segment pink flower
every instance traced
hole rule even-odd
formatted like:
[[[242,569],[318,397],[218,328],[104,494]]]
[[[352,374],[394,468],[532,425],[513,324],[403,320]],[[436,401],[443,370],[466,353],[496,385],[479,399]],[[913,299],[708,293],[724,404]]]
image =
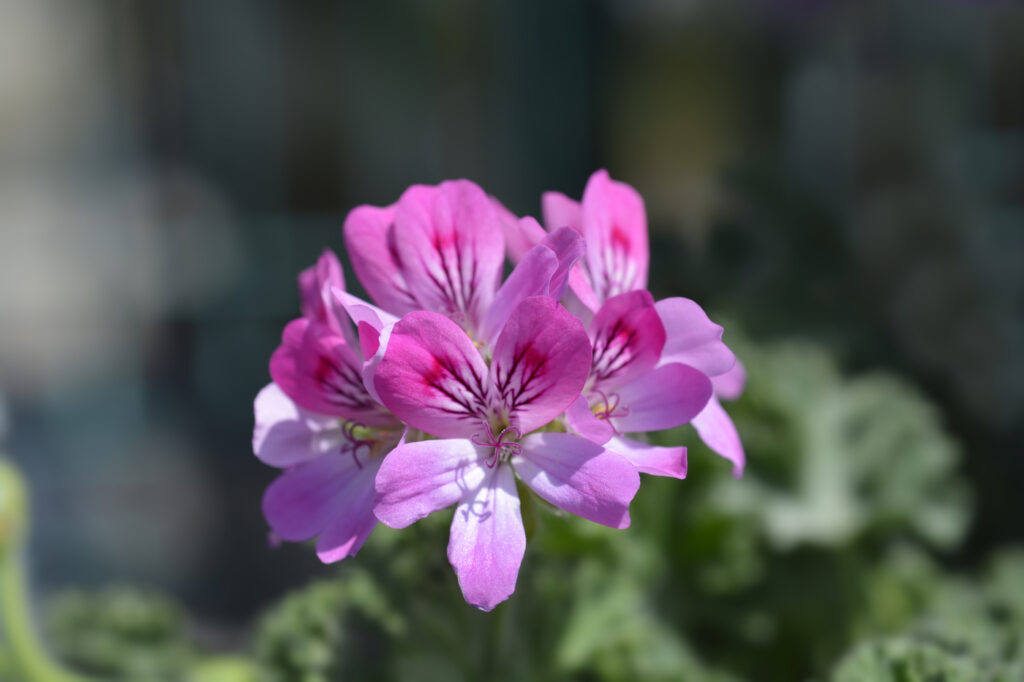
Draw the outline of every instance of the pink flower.
[[[687,364],[676,362],[660,363],[666,341],[666,332],[649,291],[640,290],[611,297],[598,311],[588,327],[593,347],[593,362],[589,379],[583,393],[568,409],[566,415],[569,424],[577,433],[622,455],[644,473],[682,478],[686,472],[686,451],[684,447],[657,447],[623,436],[627,432],[646,432],[671,428],[688,422],[704,409],[712,393],[712,383],[704,373]]]
[[[413,311],[392,327],[372,381],[384,404],[406,424],[440,438],[400,445],[384,461],[377,475],[377,518],[391,527],[402,528],[446,506],[457,505],[447,552],[467,602],[488,611],[513,593],[526,542],[514,476],[552,504],[600,524],[621,528],[629,526],[628,507],[640,484],[635,468],[625,459],[583,438],[563,433],[533,432],[555,419],[579,395],[590,373],[591,345],[581,322],[548,296],[530,296],[519,302],[497,332],[488,361],[464,330],[441,314]]]

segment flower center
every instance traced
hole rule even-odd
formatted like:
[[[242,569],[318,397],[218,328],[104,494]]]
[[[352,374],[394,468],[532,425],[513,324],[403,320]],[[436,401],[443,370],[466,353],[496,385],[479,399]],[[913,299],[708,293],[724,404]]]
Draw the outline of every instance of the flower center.
[[[620,396],[616,393],[607,394],[599,390],[593,391],[601,400],[591,409],[597,418],[607,421],[618,436],[619,432],[610,421],[613,417],[627,417],[630,413],[629,409],[620,405],[621,401]]]
[[[359,458],[369,459],[381,455],[392,439],[384,437],[383,432],[376,431],[355,422],[345,422],[343,426],[343,432],[345,439],[340,448],[340,454],[351,456],[357,467],[361,469],[364,463]]]
[[[490,424],[485,423],[486,435],[479,433],[473,435],[470,440],[476,445],[487,448],[493,448],[493,454],[487,464],[488,468],[493,468],[502,462],[506,462],[513,456],[521,454],[522,449],[518,441],[522,434],[517,428],[510,426],[504,428],[495,436]]]

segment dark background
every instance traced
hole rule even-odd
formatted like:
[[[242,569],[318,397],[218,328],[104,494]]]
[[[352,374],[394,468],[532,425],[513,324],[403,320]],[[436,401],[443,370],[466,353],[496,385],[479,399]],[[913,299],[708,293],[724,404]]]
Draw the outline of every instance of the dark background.
[[[942,408],[948,429],[964,444],[963,468],[975,487],[975,520],[966,544],[952,560],[969,565],[995,545],[1022,539],[1019,502],[1024,468],[1024,11],[1013,2],[658,0],[623,2],[428,2],[370,3],[198,2],[24,2],[4,2],[0,24],[0,384],[9,412],[5,449],[26,471],[33,489],[33,572],[41,589],[129,582],[168,589],[209,622],[242,623],[285,590],[325,571],[305,547],[269,550],[258,500],[274,473],[251,455],[252,397],[268,381],[267,362],[285,322],[298,314],[294,277],[327,245],[340,251],[342,218],[355,204],[390,204],[408,184],[470,177],[519,214],[538,214],[540,192],[554,188],[578,197],[590,172],[601,167],[640,190],[647,202],[652,238],[652,290],[694,298],[758,343],[801,335],[828,344],[848,371],[885,368],[916,382]]]

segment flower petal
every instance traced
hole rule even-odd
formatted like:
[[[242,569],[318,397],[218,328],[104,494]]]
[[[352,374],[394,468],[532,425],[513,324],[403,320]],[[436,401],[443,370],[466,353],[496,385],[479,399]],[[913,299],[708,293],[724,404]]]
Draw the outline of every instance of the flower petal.
[[[490,371],[491,379],[500,396],[502,405],[513,424],[525,433],[544,425],[565,410],[580,393],[588,375],[590,366],[590,344],[581,322],[550,297],[531,297],[523,301],[510,316],[494,348]]]
[[[515,267],[497,293],[487,311],[480,327],[480,337],[492,347],[512,312],[527,297],[547,295],[551,280],[559,266],[558,257],[552,249],[542,243],[530,249]]]
[[[644,432],[671,428],[689,422],[707,405],[712,393],[711,381],[701,372],[687,365],[673,364],[660,367],[645,374],[628,384],[619,388],[617,392],[622,405],[629,410],[626,416],[612,416],[612,423],[621,432]]]
[[[472,435],[490,415],[492,398],[488,369],[475,346],[461,327],[439,313],[419,311],[407,315],[392,327],[383,356],[373,375],[373,383],[384,405],[400,419],[415,428],[443,438],[448,438]]]
[[[560,508],[597,523],[616,528],[627,528],[630,523],[628,508],[641,483],[635,467],[621,456],[583,438],[567,434],[546,432],[532,434],[521,440],[522,454],[512,458],[512,463],[519,477],[541,497]]]
[[[716,398],[712,397],[705,408],[691,421],[703,441],[711,450],[733,463],[733,476],[737,478],[741,477],[745,466],[745,453],[738,433],[732,420]]]
[[[581,395],[566,409],[566,420],[575,432],[581,436],[597,444],[604,444],[615,435],[614,428],[605,420],[598,418],[593,412],[586,397]]]
[[[546,236],[541,243],[552,250],[557,257],[558,267],[550,279],[547,294],[556,300],[561,300],[569,283],[570,274],[585,251],[585,243],[580,235],[570,228],[558,228]]]
[[[721,340],[723,331],[722,327],[712,322],[698,304],[689,299],[677,297],[657,301],[655,307],[666,331],[666,341],[661,358],[662,364],[678,362],[692,366],[713,377],[729,370],[735,363],[735,355]]]
[[[254,401],[255,424],[253,436],[253,450],[257,457],[266,464],[280,468],[285,468],[314,458],[324,453],[331,445],[341,443],[342,431],[336,418],[314,414],[299,407],[276,384],[270,383],[261,390]]]
[[[395,206],[383,208],[365,205],[357,207],[350,212],[344,221],[344,241],[356,276],[371,298],[382,308],[396,315],[401,315],[418,307],[406,283],[402,265],[395,242],[394,228]]]
[[[529,250],[544,239],[546,232],[534,219],[525,217],[521,219],[517,217],[496,199],[492,198],[492,202],[497,213],[504,236],[507,256],[514,263],[518,263]]]
[[[412,186],[399,199],[395,214],[394,241],[407,285],[421,308],[449,315],[463,315],[471,328],[478,325],[491,301],[500,278],[505,258],[504,239],[498,215],[490,198],[475,184],[466,180],[447,181],[436,187]]]
[[[324,561],[336,561],[355,554],[377,523],[372,511],[375,496],[374,477],[380,461],[364,458],[358,466],[352,457],[338,453],[327,453],[313,460],[298,465],[286,471],[267,488],[263,498],[263,512],[274,533],[282,539],[289,541],[304,541],[320,534],[318,553]]]
[[[562,227],[568,227],[583,236],[581,209],[580,203],[559,192],[553,191],[543,192],[541,199],[543,222],[550,232]]]
[[[519,569],[525,550],[526,541],[514,476],[510,467],[503,465],[487,471],[486,479],[458,505],[452,522],[448,550],[448,558],[457,576],[460,587],[467,602],[484,611],[490,611],[514,592]]]
[[[302,271],[298,277],[301,309],[304,317],[333,327],[332,321],[325,306],[321,293],[326,284],[345,290],[345,283],[342,268],[337,256],[329,249],[324,249],[316,264]]]
[[[602,301],[618,294],[646,287],[649,256],[646,213],[642,199],[635,189],[624,183],[613,181],[605,170],[599,170],[592,175],[585,188],[581,204],[583,235],[587,243],[587,259],[593,287]]]
[[[360,360],[342,337],[332,332],[324,325],[305,319],[297,319],[288,324],[283,334],[282,343],[271,357],[270,372],[275,383],[300,406],[315,413],[349,419],[367,426],[380,426],[394,424],[394,419],[368,393],[362,381]]]
[[[591,373],[594,386],[616,386],[630,381],[654,368],[658,362],[665,342],[665,329],[657,314],[651,294],[645,290],[638,290],[609,298],[596,314],[589,327],[589,331],[593,344],[593,363]]]
[[[387,455],[377,474],[376,483],[377,501],[373,511],[380,521],[393,528],[404,528],[434,512],[464,499],[480,486],[485,476],[486,469],[475,446],[467,439],[448,439],[423,441],[401,444]]]
[[[605,444],[605,448],[622,456],[633,464],[639,472],[652,475],[672,477],[681,479],[685,478],[687,470],[687,450],[684,446],[670,447],[658,447],[626,437],[614,437]]]
[[[715,394],[719,398],[725,400],[735,400],[741,396],[745,387],[747,377],[745,366],[737,359],[733,367],[725,373],[712,377],[712,382]]]

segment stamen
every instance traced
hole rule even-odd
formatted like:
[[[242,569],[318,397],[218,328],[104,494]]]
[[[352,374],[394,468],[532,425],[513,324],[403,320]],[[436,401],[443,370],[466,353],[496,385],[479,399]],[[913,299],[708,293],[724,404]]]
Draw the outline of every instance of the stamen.
[[[600,419],[607,421],[616,435],[623,435],[610,420],[614,417],[624,417],[629,416],[630,410],[626,407],[620,407],[621,399],[617,393],[606,394],[600,390],[594,390],[594,393],[599,396],[600,402],[595,406],[594,411],[595,415]]]
[[[340,450],[341,454],[350,454],[358,469],[362,469],[362,464],[359,459],[358,454],[360,448],[366,448],[365,456],[368,458],[373,455],[374,447],[373,441],[360,438],[354,433],[357,428],[365,429],[366,427],[361,424],[349,421],[345,423],[343,427],[343,433],[348,442],[342,445]]]
[[[485,438],[479,433],[473,434],[470,439],[476,446],[493,448],[493,454],[487,466],[493,469],[499,462],[503,462],[522,453],[522,447],[517,441],[521,436],[521,432],[518,428],[510,426],[505,428],[495,437],[490,424],[484,423],[487,433]],[[510,440],[505,440],[507,435]]]

